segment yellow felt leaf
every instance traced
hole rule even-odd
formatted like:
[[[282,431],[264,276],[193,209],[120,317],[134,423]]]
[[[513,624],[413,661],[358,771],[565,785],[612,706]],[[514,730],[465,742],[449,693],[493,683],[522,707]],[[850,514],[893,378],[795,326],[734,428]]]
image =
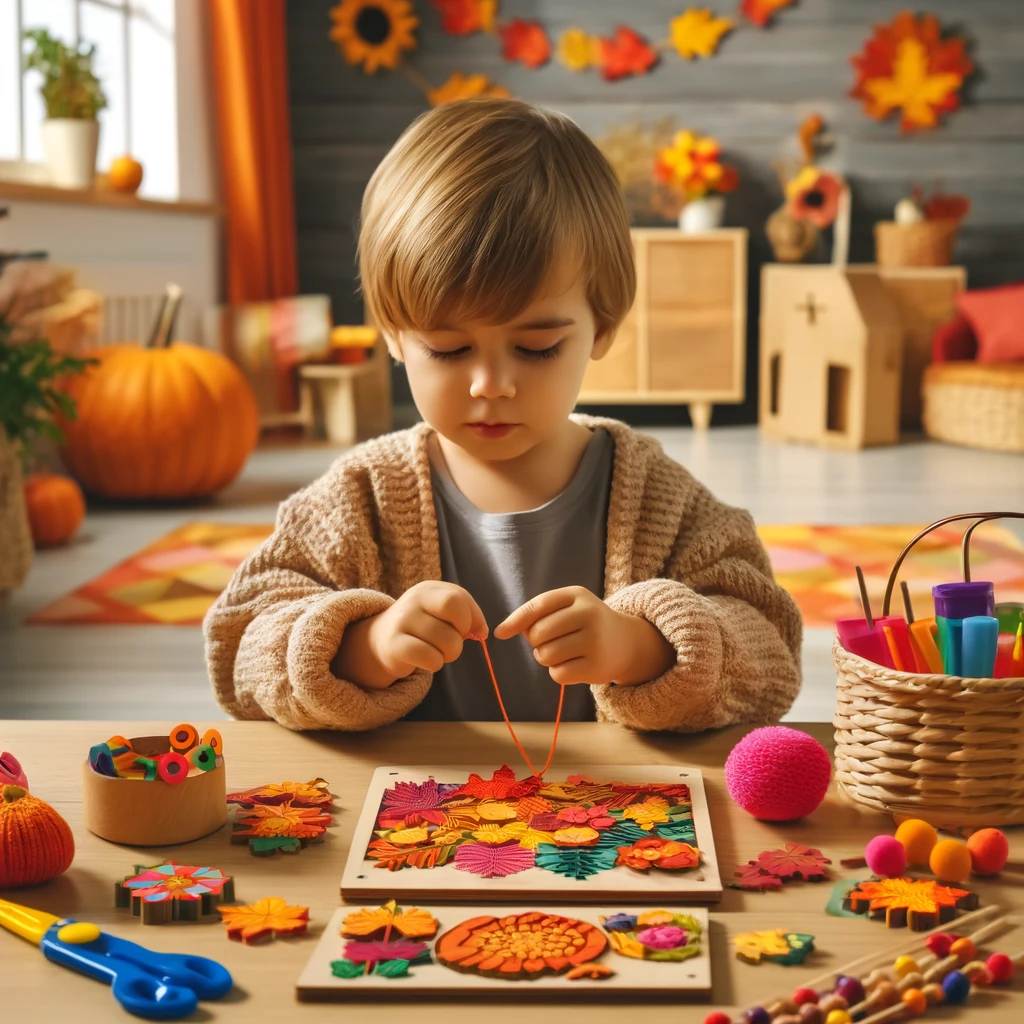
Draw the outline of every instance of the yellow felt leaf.
[[[448,845],[460,842],[464,834],[463,830],[457,829],[450,830],[438,829],[431,836],[431,840],[434,845]]]
[[[284,899],[277,897],[268,897],[248,906],[217,907],[230,936],[247,943],[264,938],[305,932],[308,924],[308,906],[289,906]]]
[[[378,908],[363,908],[347,915],[343,920],[342,935],[348,936],[365,937],[390,927],[409,938],[425,937],[434,935],[438,927],[438,921],[427,912],[418,908],[398,910],[395,900],[390,900]]]
[[[564,66],[573,71],[579,72],[587,70],[598,62],[598,47],[597,40],[581,29],[571,28],[562,33],[557,50],[557,57]]]
[[[929,74],[927,49],[919,39],[905,38],[899,44],[893,66],[892,78],[873,78],[864,83],[864,89],[872,103],[872,115],[883,118],[896,109],[902,109],[904,120],[920,127],[933,127],[937,120],[936,107],[953,91],[962,85],[962,76],[955,73]]]
[[[410,828],[394,831],[387,837],[389,841],[397,845],[414,845],[426,841],[429,836],[428,829],[424,826]]]
[[[556,845],[576,846],[589,844],[599,838],[598,830],[585,826],[574,826],[557,830],[553,834],[553,840]]]
[[[519,846],[524,849],[531,849],[536,850],[540,844],[551,844],[553,840],[552,834],[545,832],[527,828],[526,831],[518,835]]]
[[[515,807],[508,803],[497,801],[483,801],[477,809],[480,819],[487,822],[502,822],[515,820],[517,816]]]
[[[692,59],[696,57],[710,57],[716,52],[723,36],[733,29],[734,23],[730,18],[719,18],[709,9],[690,8],[681,15],[673,19],[670,24],[671,42],[680,56],[686,59]]]
[[[668,911],[660,910],[653,910],[638,915],[637,920],[638,926],[654,926],[667,924],[671,924],[674,920],[674,915]]]
[[[638,825],[646,830],[650,830],[654,824],[667,822],[671,820],[668,812],[668,802],[660,796],[648,797],[640,804],[633,804],[623,810],[623,818],[632,820]]]
[[[735,937],[734,942],[738,955],[755,963],[767,956],[785,956],[790,952],[791,948],[785,937],[785,933],[781,930],[766,930],[761,931],[745,933]]]
[[[645,947],[634,937],[626,933],[618,931],[609,931],[608,940],[615,951],[624,956],[642,960],[645,956]]]
[[[432,106],[439,106],[450,102],[482,96],[504,98],[509,96],[508,91],[502,87],[494,84],[485,75],[478,73],[465,74],[456,71],[440,86],[427,92],[427,98]]]
[[[432,937],[437,931],[439,923],[429,912],[418,908],[412,908],[399,912],[394,918],[393,927],[407,938],[419,938]]]
[[[526,823],[514,821],[504,825],[492,824],[485,824],[472,833],[473,838],[480,842],[492,844],[498,844],[521,838],[527,831]]]

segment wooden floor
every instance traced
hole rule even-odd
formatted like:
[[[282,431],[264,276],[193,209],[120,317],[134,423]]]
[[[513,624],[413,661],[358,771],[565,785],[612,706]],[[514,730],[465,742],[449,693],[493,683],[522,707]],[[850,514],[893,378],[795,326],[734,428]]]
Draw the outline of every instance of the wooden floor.
[[[194,627],[148,626],[24,626],[28,614],[95,576],[172,529],[188,521],[272,522],[278,502],[325,470],[339,452],[325,445],[297,448],[266,448],[256,452],[238,482],[210,503],[177,508],[127,509],[115,507],[91,510],[76,542],[70,548],[39,553],[27,583],[0,607],[0,718],[104,719],[125,718],[206,720],[224,717],[212,699],[205,671],[200,630]],[[1024,458],[922,442],[847,454],[763,441],[755,428],[714,428],[704,435],[680,428],[647,430],[724,501],[749,508],[760,523],[850,524],[928,521],[960,511],[1024,509]],[[831,721],[834,678],[830,657],[830,630],[810,630],[805,643],[803,690],[788,718],[795,722]]]

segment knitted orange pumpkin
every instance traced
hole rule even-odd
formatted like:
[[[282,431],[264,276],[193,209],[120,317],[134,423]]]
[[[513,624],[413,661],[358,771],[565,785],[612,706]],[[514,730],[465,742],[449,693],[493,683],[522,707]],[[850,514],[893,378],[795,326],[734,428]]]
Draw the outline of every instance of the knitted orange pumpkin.
[[[79,486],[71,479],[62,475],[35,473],[27,479],[24,486],[25,502],[34,543],[37,548],[61,544],[72,538],[82,523],[85,513],[85,503]]]
[[[8,785],[3,787],[0,797],[0,889],[27,886],[40,883],[63,873],[72,863],[75,850],[73,835],[66,821],[47,803],[31,795],[19,786]]]

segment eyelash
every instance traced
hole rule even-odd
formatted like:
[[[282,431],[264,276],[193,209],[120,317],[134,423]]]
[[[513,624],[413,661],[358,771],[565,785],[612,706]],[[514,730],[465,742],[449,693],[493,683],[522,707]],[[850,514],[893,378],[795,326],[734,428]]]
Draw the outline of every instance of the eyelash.
[[[562,347],[561,340],[548,348],[539,350],[516,348],[519,354],[529,360],[545,361],[555,358],[559,355]],[[444,351],[434,350],[425,346],[425,352],[428,358],[440,361],[454,361],[470,350],[467,346],[451,351]]]

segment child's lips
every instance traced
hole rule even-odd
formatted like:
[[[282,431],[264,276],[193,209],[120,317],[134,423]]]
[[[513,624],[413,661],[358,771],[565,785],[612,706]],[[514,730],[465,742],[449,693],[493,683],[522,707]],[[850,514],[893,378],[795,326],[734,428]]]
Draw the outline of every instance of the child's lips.
[[[500,422],[487,422],[480,421],[467,424],[473,431],[486,438],[500,438],[508,435],[519,424]]]

